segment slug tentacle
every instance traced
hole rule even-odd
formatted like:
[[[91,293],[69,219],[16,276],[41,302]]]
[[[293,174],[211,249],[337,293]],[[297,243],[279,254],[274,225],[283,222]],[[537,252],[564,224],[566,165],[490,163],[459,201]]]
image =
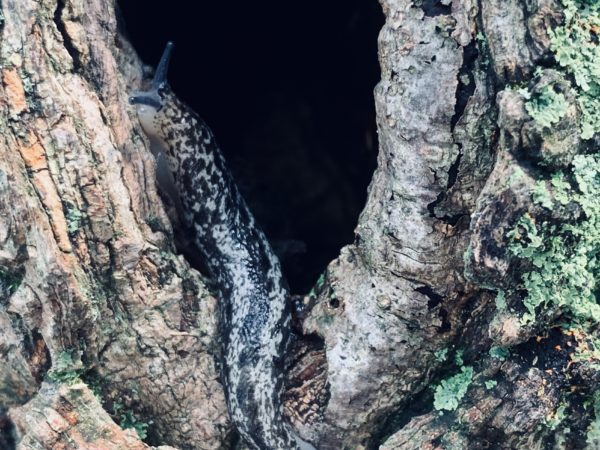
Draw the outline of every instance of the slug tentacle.
[[[315,449],[299,439],[284,421],[281,411],[281,397],[283,386],[283,358],[287,349],[290,332],[290,314],[287,289],[278,260],[264,234],[259,228],[237,188],[211,131],[198,115],[174,95],[166,81],[166,73],[173,45],[169,43],[160,61],[150,91],[133,94],[129,101],[136,106],[139,120],[150,141],[153,152],[171,175],[161,189],[172,192],[180,206],[183,221],[193,229],[195,243],[200,250],[220,291],[221,305],[221,330],[224,348],[222,377],[231,418],[241,436],[251,448],[262,450],[280,450]]]
[[[162,55],[154,75],[152,86],[157,90],[166,85],[167,81],[167,75],[171,56],[174,45],[172,41],[168,41]]]
[[[144,105],[156,109],[158,112],[163,106],[163,98],[161,95],[161,90],[165,88],[167,84],[167,74],[171,56],[174,45],[170,40],[166,46],[156,70],[153,78],[150,91],[141,91],[132,93],[129,98],[129,103],[133,105]]]

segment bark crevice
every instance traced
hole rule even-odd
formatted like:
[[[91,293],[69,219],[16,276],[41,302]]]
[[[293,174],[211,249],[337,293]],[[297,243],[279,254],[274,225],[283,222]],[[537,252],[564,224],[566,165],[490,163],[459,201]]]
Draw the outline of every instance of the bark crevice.
[[[74,45],[65,25],[64,18],[68,0],[56,0],[56,8],[53,16],[54,24],[62,37],[64,46],[71,58],[73,63],[73,69],[75,73],[79,73],[83,71],[83,66],[78,49]]]

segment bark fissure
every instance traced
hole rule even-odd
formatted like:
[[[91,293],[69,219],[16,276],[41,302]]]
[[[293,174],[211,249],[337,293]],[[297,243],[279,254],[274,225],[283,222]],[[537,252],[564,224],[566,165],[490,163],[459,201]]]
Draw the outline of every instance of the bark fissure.
[[[428,309],[432,309],[439,305],[443,302],[444,298],[443,296],[435,292],[431,286],[422,286],[414,289],[414,290],[429,298],[427,305]]]
[[[472,39],[470,43],[462,49],[462,54],[463,62],[457,76],[458,85],[455,96],[456,100],[455,107],[455,113],[451,119],[451,130],[453,133],[458,122],[463,115],[467,106],[469,100],[475,92],[476,84],[474,73],[476,63],[479,57],[479,52],[476,40]]]
[[[437,215],[436,208],[444,202],[448,197],[448,193],[455,184],[458,178],[460,170],[461,160],[463,156],[462,149],[462,144],[456,143],[459,150],[456,158],[450,166],[447,173],[448,179],[445,190],[439,193],[435,201],[428,204],[427,208],[431,217],[441,221],[452,226],[456,226],[461,218],[465,217],[467,214],[463,213],[459,213],[452,215],[447,214],[442,216]]]
[[[6,413],[4,409],[0,408],[0,449],[5,450],[16,450],[15,429],[14,425]]]
[[[82,71],[83,67],[79,52],[73,43],[64,23],[64,14],[67,7],[67,0],[56,0],[56,7],[53,18],[56,27],[63,39],[63,45],[71,57],[73,64],[74,72],[78,73]]]
[[[475,92],[476,84],[474,73],[476,63],[479,57],[479,52],[476,40],[472,39],[469,44],[462,48],[462,64],[457,75],[457,85],[455,97],[455,112],[451,119],[450,124],[451,133],[454,135],[456,126],[463,115],[470,99]],[[460,220],[468,214],[462,212],[455,214],[446,214],[441,216],[436,213],[436,208],[446,201],[448,197],[448,193],[455,185],[458,179],[461,166],[461,161],[463,157],[463,145],[455,139],[455,144],[458,149],[457,156],[448,169],[447,176],[447,182],[445,190],[440,192],[435,200],[427,205],[430,216],[451,226],[456,226]]]
[[[422,0],[421,7],[425,13],[426,17],[433,17],[443,15],[451,15],[451,3],[446,0]]]

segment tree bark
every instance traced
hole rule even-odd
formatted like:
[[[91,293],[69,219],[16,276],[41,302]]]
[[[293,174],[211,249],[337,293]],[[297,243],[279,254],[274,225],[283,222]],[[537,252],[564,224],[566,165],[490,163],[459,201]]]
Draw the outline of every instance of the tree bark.
[[[303,437],[321,450],[358,449],[594,448],[593,431],[600,432],[593,404],[599,381],[598,322],[574,320],[568,306],[547,300],[527,322],[525,273],[535,273],[537,265],[511,251],[521,218],[578,224],[591,214],[571,202],[550,212],[535,201],[536,186],[560,169],[568,173],[577,154],[594,154],[598,140],[579,137],[582,115],[573,81],[555,59],[550,30],[566,22],[565,5],[558,0],[380,0],[387,20],[378,40],[382,78],[375,91],[380,144],[378,163],[353,244],[343,248],[304,301],[305,312],[295,320],[301,335],[288,356],[288,384],[284,400],[285,415]],[[218,368],[217,299],[210,294],[201,275],[174,249],[173,229],[156,191],[153,157],[126,97],[144,78],[143,66],[120,29],[112,0],[4,0],[1,48],[2,67],[0,163],[0,397],[0,430],[14,428],[19,448],[115,448],[144,448],[154,445],[204,449],[231,449],[236,438],[228,419]],[[558,84],[567,105],[553,127],[539,128],[527,98]]]
[[[231,433],[216,364],[216,300],[207,290],[199,274],[174,252],[171,227],[155,188],[154,164],[133,112],[127,104],[128,91],[140,83],[143,68],[128,43],[120,36],[113,1],[3,1],[2,56],[2,136],[0,147],[2,305],[0,309],[2,362],[0,402],[15,420],[22,448],[61,448],[70,436],[52,428],[53,401],[70,402],[71,391],[55,393],[51,385],[80,377],[99,394],[100,400],[89,406],[91,420],[105,407],[122,425],[152,422],[147,430],[149,442],[163,442],[186,448],[216,449],[226,447]],[[127,443],[117,443],[113,448],[129,448]],[[39,433],[48,423],[48,435]],[[72,387],[89,395],[83,386]]]

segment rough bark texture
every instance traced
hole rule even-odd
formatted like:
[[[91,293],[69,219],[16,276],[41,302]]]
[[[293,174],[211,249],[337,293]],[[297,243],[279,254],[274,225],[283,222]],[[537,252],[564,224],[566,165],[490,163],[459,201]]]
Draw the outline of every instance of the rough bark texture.
[[[126,98],[131,87],[138,86],[142,75],[140,62],[118,32],[113,1],[49,1],[9,0],[3,2],[2,57],[2,138],[0,142],[0,227],[1,239],[0,260],[4,283],[0,309],[1,335],[0,404],[4,407],[20,407],[18,415],[33,419],[16,423],[22,448],[36,448],[37,428],[47,418],[29,414],[43,401],[40,384],[53,368],[57,380],[79,376],[97,389],[107,411],[132,415],[141,422],[153,421],[148,430],[150,440],[188,448],[216,449],[225,447],[230,431],[216,363],[216,301],[207,290],[197,272],[173,252],[171,228],[155,188],[154,165]],[[58,441],[50,448],[61,448]]]
[[[64,444],[68,442],[69,448],[85,450],[92,447],[110,450],[120,450],[124,449],[141,450],[152,448],[159,450],[176,450],[172,447],[166,446],[150,447],[140,441],[136,433],[131,429],[124,431],[114,423],[90,390],[84,383],[79,383],[69,386],[43,383],[36,396],[25,406],[11,410],[11,418],[18,429],[27,431],[18,445],[22,448],[65,448]]]
[[[330,265],[303,330],[325,340],[327,401],[319,411],[319,419],[297,427],[326,449],[375,448],[390,432],[401,429],[380,448],[543,448],[551,445],[585,447],[587,427],[594,417],[593,408],[582,406],[596,390],[599,375],[584,362],[574,363],[570,355],[585,342],[551,328],[559,312],[555,310],[524,327],[516,314],[501,312],[494,302],[498,288],[520,284],[519,269],[508,253],[508,233],[525,211],[539,217],[541,208],[531,202],[535,179],[558,165],[567,166],[581,147],[577,108],[572,106],[554,129],[540,136],[513,85],[529,82],[532,93],[548,85],[561,84],[571,105],[574,100],[563,80],[550,70],[534,78],[534,68],[552,62],[548,30],[563,20],[563,6],[555,0],[426,1],[381,1],[387,20],[379,39],[382,79],[375,91],[380,141],[378,167],[370,187],[368,202],[357,227],[355,244],[342,249],[340,257]],[[432,391],[441,379],[461,371],[461,367],[475,368],[466,396],[454,412],[431,412]],[[494,345],[513,348],[502,360],[487,354]],[[555,419],[566,411],[567,420]],[[571,389],[581,390],[570,397]]]
[[[577,134],[579,110],[570,108],[555,129],[539,136],[524,106],[524,98],[508,85],[527,82],[531,91],[562,82],[568,102],[573,95],[564,76],[550,69],[534,77],[535,68],[552,62],[548,29],[564,20],[559,0],[381,0],[387,20],[379,39],[382,79],[375,91],[380,143],[378,164],[356,232],[356,243],[342,249],[305,301],[306,311],[297,324],[302,334],[288,358],[289,380],[284,412],[302,436],[320,449],[514,448],[583,448],[594,408],[583,406],[600,382],[594,361],[573,362],[572,353],[590,337],[553,327],[561,310],[547,311],[525,327],[515,312],[500,311],[494,301],[498,289],[519,283],[519,267],[507,252],[507,234],[526,211],[537,218],[542,212],[531,200],[535,180],[553,166],[567,166],[583,144]],[[2,60],[0,167],[0,409],[0,431],[14,426],[21,448],[64,448],[67,442],[104,448],[147,448],[130,432],[122,432],[103,410],[124,427],[142,423],[149,444],[202,449],[231,448],[232,436],[219,377],[216,303],[197,272],[174,250],[172,229],[156,191],[153,161],[135,118],[126,101],[129,90],[139,87],[143,73],[141,63],[118,29],[112,0],[4,0],[0,56]],[[465,395],[451,412],[433,411],[431,386],[468,367],[472,372]],[[511,347],[511,352],[500,356],[487,353],[494,346]],[[97,402],[79,378],[98,394]]]

